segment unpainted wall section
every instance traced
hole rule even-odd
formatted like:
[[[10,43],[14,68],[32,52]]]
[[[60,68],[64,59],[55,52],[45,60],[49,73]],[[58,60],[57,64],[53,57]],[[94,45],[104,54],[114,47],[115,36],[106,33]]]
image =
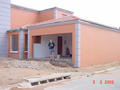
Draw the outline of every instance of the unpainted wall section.
[[[33,46],[34,47],[33,50],[33,57],[37,59],[42,58],[49,57],[50,55],[48,54],[50,54],[49,50],[48,45],[49,40],[53,40],[53,41],[55,44],[55,55],[57,55],[57,35],[43,35],[42,34],[40,43],[34,43]]]
[[[120,33],[113,31],[107,30],[102,28],[98,28],[93,26],[81,24],[81,66],[88,66],[98,64],[102,64],[115,61],[120,61]]]

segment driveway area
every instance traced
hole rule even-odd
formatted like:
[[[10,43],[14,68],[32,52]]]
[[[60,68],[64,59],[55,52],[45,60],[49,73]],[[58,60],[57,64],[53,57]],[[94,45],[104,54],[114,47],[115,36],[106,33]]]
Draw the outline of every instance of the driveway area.
[[[89,77],[84,77],[79,79],[75,79],[71,81],[65,83],[61,85],[59,85],[52,87],[48,87],[43,90],[120,90],[120,68],[116,68],[118,69],[110,70],[107,72],[101,74],[97,74]]]

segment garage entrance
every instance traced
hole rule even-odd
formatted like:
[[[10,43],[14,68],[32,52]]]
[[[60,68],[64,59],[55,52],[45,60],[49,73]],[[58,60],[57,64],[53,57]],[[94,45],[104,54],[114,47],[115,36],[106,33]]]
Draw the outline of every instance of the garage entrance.
[[[36,59],[45,58],[49,58],[50,54],[48,44],[49,40],[52,40],[55,44],[55,57],[57,60],[57,55],[60,55],[60,58],[65,58],[63,59],[67,58],[71,58],[72,60],[72,34],[70,33],[66,34],[62,34],[48,35],[44,35],[37,37],[39,36],[33,37],[34,44],[33,42],[33,57]],[[66,50],[69,49],[69,55],[67,55]]]

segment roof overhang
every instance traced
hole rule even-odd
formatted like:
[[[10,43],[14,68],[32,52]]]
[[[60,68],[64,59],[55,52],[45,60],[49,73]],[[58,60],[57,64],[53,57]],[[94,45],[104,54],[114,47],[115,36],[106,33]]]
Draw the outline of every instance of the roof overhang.
[[[6,32],[10,32],[19,31],[27,31],[29,29],[25,28],[27,29],[19,28],[15,28],[17,29],[11,29]]]
[[[74,24],[79,22],[79,20],[68,20],[70,21],[65,21],[61,22],[63,21],[51,23],[38,25],[30,26],[29,25],[28,29],[36,29],[45,27],[54,26],[62,25],[67,24]]]
[[[111,27],[104,25],[96,23],[83,20],[79,20],[79,23],[84,24],[91,25],[96,27],[105,29],[117,32],[120,32],[120,30],[116,28]]]
[[[77,24],[77,23],[89,25],[94,26],[96,27],[105,29],[117,32],[120,32],[120,30],[119,30],[116,28],[111,27],[100,24],[98,24],[96,23],[83,20],[68,20],[70,21],[65,21],[61,22],[63,21],[51,23],[43,24],[39,25],[29,26],[28,29],[36,29],[45,27],[54,26],[62,25],[67,24]]]

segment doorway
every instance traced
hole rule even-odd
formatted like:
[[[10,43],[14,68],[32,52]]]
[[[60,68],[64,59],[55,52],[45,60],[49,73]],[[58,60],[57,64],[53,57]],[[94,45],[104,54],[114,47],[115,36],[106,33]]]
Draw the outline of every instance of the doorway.
[[[57,51],[59,55],[62,55],[62,36],[58,36],[58,50]]]

